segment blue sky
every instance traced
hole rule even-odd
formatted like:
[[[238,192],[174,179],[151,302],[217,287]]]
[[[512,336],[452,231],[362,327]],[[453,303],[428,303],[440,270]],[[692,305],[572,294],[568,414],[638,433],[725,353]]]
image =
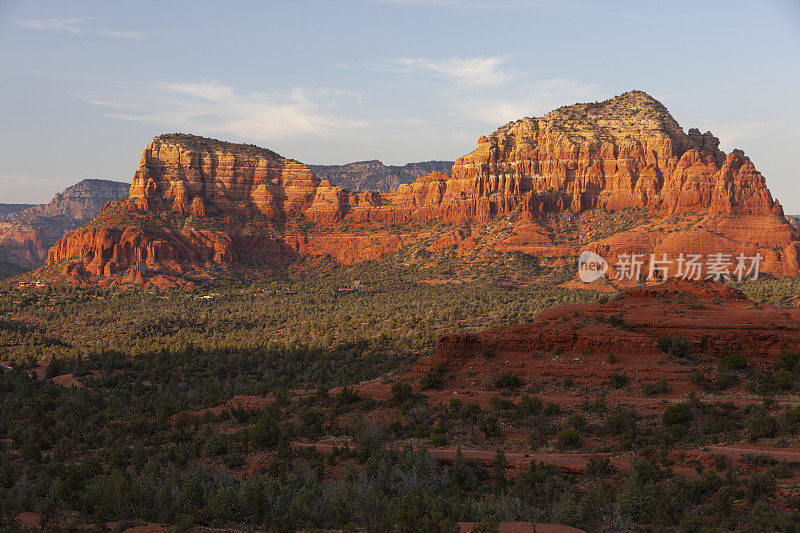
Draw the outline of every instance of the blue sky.
[[[258,144],[307,163],[341,163],[375,158],[391,164],[434,159],[453,159],[474,149],[477,137],[521,116],[539,116],[560,105],[606,99],[633,88],[644,90],[664,103],[683,127],[710,130],[721,139],[722,149],[744,148],[788,212],[800,212],[796,155],[800,140],[800,1],[627,2],[478,0],[231,2],[49,2],[0,0],[0,202],[43,202],[68,185],[87,177],[131,181],[142,147],[157,134],[178,131]]]

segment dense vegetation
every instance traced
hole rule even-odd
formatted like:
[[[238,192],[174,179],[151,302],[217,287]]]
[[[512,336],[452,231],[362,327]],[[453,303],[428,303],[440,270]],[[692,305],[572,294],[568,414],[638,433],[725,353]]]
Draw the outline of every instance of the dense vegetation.
[[[712,454],[712,463],[695,462],[690,476],[674,451],[723,442],[795,442],[800,424],[800,412],[789,405],[776,406],[775,395],[794,394],[800,381],[800,353],[786,352],[769,371],[751,367],[739,353],[717,354],[714,375],[699,370],[688,378],[698,390],[719,391],[742,383],[762,401],[747,405],[690,398],[650,413],[606,401],[606,393],[640,394],[658,398],[668,393],[667,383],[636,384],[623,373],[614,374],[606,390],[569,407],[541,399],[541,381],[498,373],[488,406],[457,398],[435,403],[403,381],[393,384],[390,398],[374,400],[344,386],[399,372],[431,351],[442,333],[529,321],[549,306],[594,300],[595,292],[559,289],[551,283],[508,285],[489,275],[466,283],[427,284],[414,269],[384,261],[343,268],[323,260],[276,277],[243,276],[214,286],[168,291],[62,287],[20,290],[7,285],[0,295],[0,360],[16,368],[0,373],[0,528],[21,511],[37,512],[44,528],[123,521],[120,527],[145,522],[171,524],[183,529],[201,526],[262,528],[271,531],[294,531],[299,528],[386,531],[453,531],[457,521],[479,522],[485,532],[501,521],[557,522],[591,530],[629,530],[639,526],[660,530],[703,531],[708,530],[795,531],[800,503],[780,489],[798,474],[797,465],[754,455],[738,462]],[[568,473],[534,460],[517,474],[508,469],[509,434],[527,450],[593,453],[586,474]],[[741,287],[750,294],[779,300],[793,288],[772,282]],[[700,357],[685,349],[685,338],[664,338],[664,356],[680,361]],[[437,392],[450,378],[441,364],[420,378],[421,389]],[[467,460],[459,449],[499,450],[488,464]],[[454,460],[441,461],[429,453],[430,448],[458,448]],[[83,388],[64,388],[49,379],[70,374]],[[609,461],[608,453],[623,454],[633,467],[624,470]],[[525,257],[509,256],[503,260],[532,268]],[[297,444],[320,443],[319,450]],[[440,274],[452,268],[443,260]],[[572,384],[559,384],[568,395]]]
[[[800,278],[789,278],[771,279],[769,278],[756,281],[744,281],[735,285],[746,294],[751,300],[759,302],[792,307],[800,307]]]

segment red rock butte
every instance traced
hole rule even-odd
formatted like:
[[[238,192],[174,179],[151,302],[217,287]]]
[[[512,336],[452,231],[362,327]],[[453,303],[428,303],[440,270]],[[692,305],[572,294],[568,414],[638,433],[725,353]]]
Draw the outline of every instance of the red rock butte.
[[[476,228],[508,215],[515,225],[515,239],[483,243],[495,252],[522,250],[533,253],[554,239],[546,219],[568,211],[584,217],[587,213],[637,210],[648,213],[641,223],[569,246],[549,246],[552,253],[574,258],[581,249],[592,249],[608,258],[620,253],[762,253],[762,271],[776,276],[798,275],[799,236],[769,192],[764,178],[740,149],[727,154],[719,150],[717,137],[691,128],[686,134],[663,105],[642,91],[632,91],[603,102],[564,106],[540,118],[522,118],[479,138],[477,149],[455,161],[451,174],[432,172],[392,193],[350,192],[316,177],[307,165],[252,145],[230,143],[184,134],[169,134],[154,138],[144,149],[127,199],[111,204],[87,225],[66,235],[49,251],[48,265],[60,265],[63,276],[144,283],[152,276],[177,276],[203,265],[232,265],[247,259],[282,262],[303,254],[329,254],[343,262],[373,259],[423,238],[419,231],[391,232],[389,225],[421,226],[430,222],[474,228],[448,232],[432,250],[469,240]]]

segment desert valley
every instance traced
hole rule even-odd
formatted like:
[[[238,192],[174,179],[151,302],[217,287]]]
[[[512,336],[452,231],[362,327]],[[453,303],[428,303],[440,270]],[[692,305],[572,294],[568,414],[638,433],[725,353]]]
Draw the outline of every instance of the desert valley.
[[[443,170],[412,166],[421,174],[408,184],[373,162],[331,169],[335,176],[389,190],[350,191],[318,176],[322,171],[263,148],[183,134],[160,135],[146,145],[128,191],[113,182],[82,182],[44,206],[6,206],[3,259],[15,262],[2,286],[0,338],[3,353],[0,480],[4,520],[30,527],[252,528],[269,530],[534,531],[617,530],[660,528],[698,531],[711,522],[732,530],[791,530],[800,513],[800,314],[798,296],[798,230],[744,152],[723,153],[712,133],[684,132],[662,104],[642,91],[630,91],[607,101],[563,107],[541,117],[516,120],[479,139],[478,147]],[[663,261],[684,252],[727,258],[721,274],[665,272]],[[608,270],[590,284],[580,280],[578,255],[587,250],[609,260]],[[636,275],[621,275],[624,253],[642,257]],[[737,272],[736,256],[760,258],[759,271]]]
[[[637,533],[800,532],[800,197],[794,154],[799,139],[800,5],[794,0],[678,2],[493,0],[368,0],[222,3],[8,0],[0,4],[0,280],[0,532]]]

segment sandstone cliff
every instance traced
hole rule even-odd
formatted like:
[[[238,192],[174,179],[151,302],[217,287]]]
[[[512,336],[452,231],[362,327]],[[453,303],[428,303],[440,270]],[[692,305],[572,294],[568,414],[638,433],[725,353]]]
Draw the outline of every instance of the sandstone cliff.
[[[305,254],[330,254],[340,261],[355,261],[377,257],[422,239],[420,224],[485,226],[506,217],[514,226],[515,237],[473,239],[475,230],[443,230],[428,250],[435,252],[457,246],[473,253],[502,253],[519,250],[535,254],[548,244],[561,246],[551,254],[569,257],[586,247],[610,257],[623,252],[761,253],[765,259],[761,270],[776,275],[798,274],[798,235],[772,197],[761,174],[741,151],[723,154],[714,135],[690,129],[686,134],[658,101],[640,91],[632,91],[604,102],[566,106],[539,118],[525,118],[506,125],[479,140],[475,151],[454,161],[451,174],[434,171],[400,186],[395,193],[351,192],[318,178],[307,165],[255,146],[229,143],[183,134],[161,135],[145,147],[130,189],[130,198],[112,207],[86,227],[68,235],[49,251],[49,264],[66,262],[68,272],[105,277],[123,275],[129,282],[146,280],[140,265],[178,275],[202,265],[233,264],[246,260],[280,263]],[[595,212],[634,212],[640,223],[613,228],[603,236],[590,230],[564,235],[564,225],[553,218],[570,212],[590,224]]]
[[[129,184],[105,180],[87,179],[80,182],[55,195],[49,204],[18,206],[14,204],[5,204],[5,213],[0,216],[0,259],[15,264],[28,267],[41,265],[46,259],[48,249],[67,232],[79,227],[98,214],[104,205],[127,195]]]

